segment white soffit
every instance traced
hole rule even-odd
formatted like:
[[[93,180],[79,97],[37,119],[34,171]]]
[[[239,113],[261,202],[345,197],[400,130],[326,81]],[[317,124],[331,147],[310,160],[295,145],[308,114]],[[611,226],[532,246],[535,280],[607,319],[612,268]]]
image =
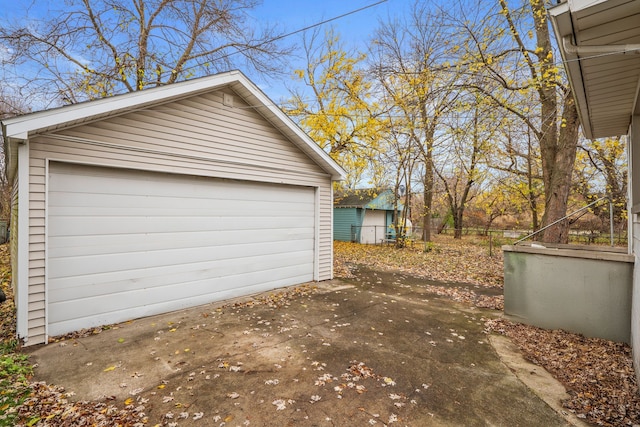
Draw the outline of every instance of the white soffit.
[[[577,102],[584,133],[589,139],[626,134],[633,114],[638,110],[638,92],[640,85],[640,50],[632,50],[640,44],[640,0],[570,0],[554,7],[549,10],[565,67]]]
[[[610,0],[568,0],[569,8],[570,6],[571,11],[576,12],[608,2]]]

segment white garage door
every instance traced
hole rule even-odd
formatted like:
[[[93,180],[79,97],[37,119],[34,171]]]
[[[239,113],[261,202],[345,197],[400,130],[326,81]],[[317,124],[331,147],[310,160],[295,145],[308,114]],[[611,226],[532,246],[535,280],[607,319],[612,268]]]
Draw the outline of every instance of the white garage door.
[[[386,233],[386,229],[385,225],[386,221],[386,211],[366,210],[362,226],[360,243],[367,244],[373,244],[380,243],[385,237]]]
[[[83,328],[107,324],[313,280],[315,224],[314,190],[309,187],[276,185],[75,165],[51,162],[48,186],[48,263],[47,267],[48,335],[56,335]]]

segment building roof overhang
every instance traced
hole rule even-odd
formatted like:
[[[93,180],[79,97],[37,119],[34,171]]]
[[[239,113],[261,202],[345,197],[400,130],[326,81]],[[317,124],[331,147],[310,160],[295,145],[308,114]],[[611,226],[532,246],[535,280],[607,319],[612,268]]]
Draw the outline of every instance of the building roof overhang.
[[[568,0],[549,9],[552,24],[577,105],[585,136],[591,139],[627,134],[632,115],[640,113],[638,102],[638,93],[640,89],[640,0]]]
[[[144,90],[37,112],[2,120],[2,130],[5,147],[11,147],[36,135],[95,121],[185,98],[225,87],[229,87],[251,105],[266,119],[312,159],[335,180],[343,180],[347,173],[288,116],[240,71],[231,71],[223,73]]]

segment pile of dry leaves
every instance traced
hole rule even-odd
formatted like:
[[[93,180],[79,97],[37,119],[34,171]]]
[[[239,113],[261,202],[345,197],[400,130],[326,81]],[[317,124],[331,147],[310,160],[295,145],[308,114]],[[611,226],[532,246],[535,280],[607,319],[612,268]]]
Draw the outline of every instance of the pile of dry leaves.
[[[68,399],[71,395],[62,388],[39,382],[29,384],[30,394],[22,404],[17,407],[16,415],[18,420],[22,420],[25,425],[66,427],[84,426],[105,427],[120,426],[143,427],[147,422],[144,405],[136,402],[121,408],[107,402],[83,401],[73,402]]]
[[[506,335],[518,346],[529,361],[543,367],[564,385],[570,396],[562,405],[569,410],[595,424],[606,426],[635,426],[640,424],[640,397],[631,357],[631,349],[628,345],[595,338],[589,338],[559,330],[547,330],[501,320],[487,320],[486,325],[488,330]]]

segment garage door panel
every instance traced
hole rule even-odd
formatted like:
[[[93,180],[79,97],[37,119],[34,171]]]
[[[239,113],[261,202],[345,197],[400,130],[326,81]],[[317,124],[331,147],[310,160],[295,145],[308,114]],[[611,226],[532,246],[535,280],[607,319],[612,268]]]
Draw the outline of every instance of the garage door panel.
[[[249,272],[221,278],[217,286],[212,289],[210,280],[203,280],[178,283],[159,288],[152,288],[134,289],[118,294],[108,294],[84,298],[80,300],[83,304],[78,304],[73,300],[68,300],[56,303],[50,303],[50,309],[54,309],[49,315],[49,325],[58,328],[60,323],[69,320],[66,313],[73,312],[76,319],[107,316],[111,313],[118,314],[125,312],[131,313],[139,309],[139,314],[124,318],[129,319],[162,312],[168,306],[175,310],[193,305],[201,305],[207,302],[235,296],[239,290],[244,295],[262,291],[265,284],[271,289],[280,286],[285,286],[290,277],[297,277],[297,280],[304,280],[305,275],[302,270],[304,266],[290,266],[285,268],[287,277],[273,277],[269,282],[263,282],[265,272]],[[239,288],[236,284],[238,280],[249,284]],[[191,291],[185,292],[186,286]],[[146,302],[141,306],[140,301]]]
[[[161,198],[175,197],[180,198],[209,199],[229,201],[297,201],[297,195],[304,195],[307,189],[303,187],[291,187],[289,193],[284,195],[278,187],[266,188],[264,184],[218,179],[214,192],[209,188],[210,178],[185,175],[169,174],[151,176],[149,172],[103,168],[104,174],[94,174],[95,167],[76,165],[60,166],[59,162],[55,166],[56,175],[50,177],[50,182],[55,186],[50,195],[54,195],[58,192],[97,195],[104,194],[131,195],[136,196],[143,194],[148,197],[157,196]],[[78,189],[77,180],[80,176],[86,185],[82,189]],[[132,180],[136,182],[135,188],[130,186]]]
[[[87,276],[50,280],[51,291],[48,296],[49,302],[53,304],[73,299],[77,300],[111,294],[124,294],[128,292],[145,289],[156,289],[201,280],[208,281],[212,289],[216,290],[220,283],[213,283],[213,280],[228,277],[236,277],[251,273],[264,273],[270,270],[275,271],[280,269],[293,267],[306,271],[309,265],[308,261],[310,253],[306,251],[298,254],[290,262],[277,255],[260,257],[244,260],[227,260],[202,262],[195,264],[185,264],[177,266],[167,266],[150,269],[143,269],[92,274],[89,281]]]
[[[189,198],[179,195],[168,197],[149,196],[112,194],[107,197],[103,194],[72,193],[52,192],[49,195],[49,207],[51,215],[96,215],[111,216],[121,214],[125,208],[127,215],[145,215],[152,211],[159,215],[166,216],[197,216],[208,215],[212,209],[218,210],[223,214],[233,210],[237,213],[242,212],[248,216],[256,216],[256,206],[268,201],[262,199],[250,200],[233,200],[233,204],[229,204],[230,199],[218,198],[201,199],[195,198]],[[276,200],[264,204],[265,208],[277,213],[286,210],[293,212],[309,212],[311,207],[306,204],[304,199]]]
[[[265,256],[273,254],[282,257],[307,250],[313,244],[313,240],[300,240],[288,241],[284,240],[277,242],[249,243],[238,243],[231,245],[193,248],[171,249],[131,252],[126,247],[126,252],[106,254],[85,256],[81,255],[70,257],[51,257],[48,278],[71,277],[76,276],[137,269],[147,269],[168,266],[179,266],[185,264],[192,264],[209,260],[231,261],[237,259],[249,260],[253,257]]]
[[[312,188],[236,181],[63,164],[51,162],[47,196],[48,218],[47,257],[48,334],[55,335],[77,329],[116,322],[240,295],[313,280],[315,253],[315,193]]]
[[[113,323],[113,318],[131,319],[163,313],[204,304],[206,300],[214,301],[237,297],[237,291],[232,282],[228,284],[224,283],[220,291],[212,295],[202,295],[188,296],[175,300],[166,300],[154,305],[138,306],[127,308],[119,308],[117,312],[112,311],[103,313],[97,313],[91,310],[86,310],[73,319],[60,318],[54,322],[49,319],[49,335],[54,331],[72,331],[78,329],[77,325],[81,323],[88,327]],[[243,295],[248,295],[264,291],[266,289],[273,289],[288,286],[291,279],[263,280],[260,285],[247,286],[241,289]],[[69,310],[76,310],[74,306],[61,307],[56,312],[60,313]],[[305,281],[306,274],[293,278],[300,283]],[[143,298],[143,294],[132,295],[131,297]],[[119,300],[115,299],[110,302],[116,305]],[[254,277],[255,282],[259,277]]]
[[[230,208],[213,204],[210,207],[203,203],[198,204],[194,203],[192,207],[185,203],[181,206],[167,206],[167,202],[158,203],[158,207],[154,208],[150,211],[148,207],[137,207],[122,201],[117,202],[113,202],[121,205],[113,205],[102,207],[93,206],[80,208],[67,206],[63,207],[50,206],[49,211],[50,215],[55,217],[60,216],[92,217],[96,216],[109,217],[116,217],[127,216],[125,217],[148,216],[152,212],[156,216],[164,218],[193,217],[205,217],[211,214],[212,211],[216,211],[220,215],[237,214],[241,212],[243,217],[256,219],[266,215],[267,216],[278,214],[278,212],[272,212],[257,210],[254,203],[242,209]],[[310,212],[310,208],[291,203],[289,204],[283,204],[281,209],[289,211],[293,217]],[[126,215],[123,215],[123,209],[126,209]]]
[[[92,275],[90,282],[85,275],[67,279],[53,279],[51,283],[52,289],[49,293],[49,302],[60,302],[66,299],[81,299],[97,295],[115,294],[137,289],[160,287],[187,281],[185,273],[189,273],[189,279],[199,280],[223,278],[229,276],[236,276],[243,273],[262,272],[291,266],[292,264],[275,257],[253,262],[248,266],[240,261],[233,262],[213,261],[193,265],[169,266],[152,270],[143,269]],[[309,266],[308,259],[309,253],[301,253],[295,261],[294,267],[304,266],[305,270]],[[220,285],[213,282],[212,286]],[[238,286],[244,284],[238,282]]]
[[[73,216],[61,217],[50,217],[49,226],[56,230],[59,236],[114,235],[148,233],[238,230],[258,230],[267,229],[274,230],[278,229],[285,230],[292,224],[305,227],[313,226],[314,221],[311,217],[298,221],[297,217],[292,216],[272,217],[258,217],[254,218],[238,215],[234,217],[190,217],[169,219],[158,217],[78,217]]]
[[[284,241],[297,240],[314,240],[314,233],[307,227],[293,227],[279,231],[281,235],[275,235],[272,229],[244,230],[220,230],[199,232],[195,231],[185,232],[142,234],[89,236],[61,236],[55,239],[55,247],[49,245],[49,249],[55,249],[56,256],[61,258],[75,256],[79,253],[86,255],[94,255],[118,253],[122,252],[123,245],[126,245],[129,252],[169,249],[193,248],[230,245],[250,241],[254,244],[276,241],[277,238]]]

